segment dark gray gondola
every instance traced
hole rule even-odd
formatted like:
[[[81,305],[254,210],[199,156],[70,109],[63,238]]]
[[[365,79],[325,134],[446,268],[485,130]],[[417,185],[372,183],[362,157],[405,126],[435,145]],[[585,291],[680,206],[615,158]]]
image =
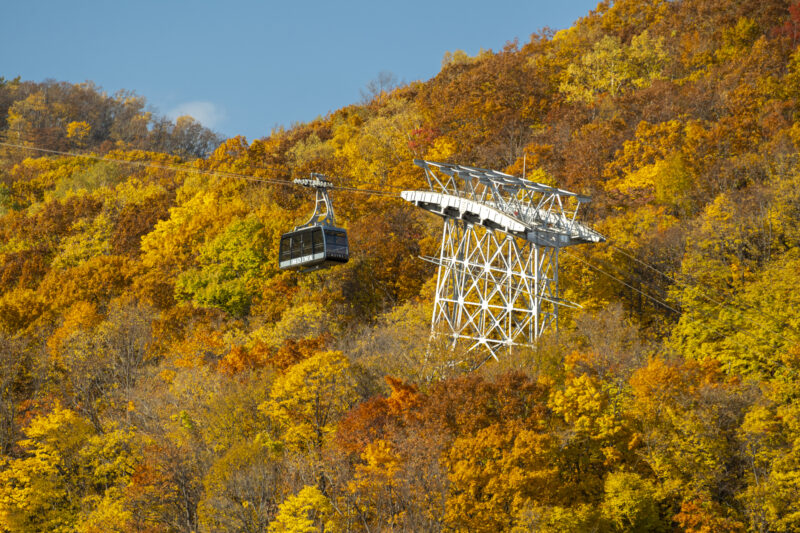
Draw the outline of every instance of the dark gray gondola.
[[[346,229],[335,227],[318,225],[298,229],[281,236],[279,255],[279,268],[289,270],[315,270],[345,263],[349,261],[349,249]]]
[[[281,236],[279,251],[279,268],[287,270],[300,270],[304,272],[321,269],[348,262],[349,258],[349,249],[346,229],[335,226],[335,220],[333,206],[328,190],[333,188],[332,181],[322,174],[312,173],[310,179],[295,179],[293,183],[315,189],[316,199],[314,212],[308,222]]]

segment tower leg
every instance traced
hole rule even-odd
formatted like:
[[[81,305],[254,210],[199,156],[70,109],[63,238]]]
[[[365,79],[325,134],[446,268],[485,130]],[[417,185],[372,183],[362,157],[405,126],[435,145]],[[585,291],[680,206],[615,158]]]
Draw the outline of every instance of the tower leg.
[[[452,337],[454,345],[460,341],[467,343],[470,350],[483,345],[496,359],[500,350],[510,350],[514,345],[531,346],[546,329],[557,325],[557,249],[537,246],[527,241],[520,241],[511,236],[448,217],[445,221],[441,244],[432,322],[432,334],[440,333]]]

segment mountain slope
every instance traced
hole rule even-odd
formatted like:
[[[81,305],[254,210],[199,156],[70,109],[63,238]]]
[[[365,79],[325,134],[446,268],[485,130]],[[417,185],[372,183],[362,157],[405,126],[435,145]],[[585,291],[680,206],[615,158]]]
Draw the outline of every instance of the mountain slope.
[[[472,57],[454,51],[435,78],[401,87],[260,140],[220,139],[187,118],[172,124],[146,114],[144,101],[126,93],[107,98],[95,86],[3,80],[0,84],[0,207],[0,453],[0,530],[47,530],[196,531],[301,529],[464,531],[590,530],[790,531],[798,528],[798,371],[800,367],[798,159],[800,96],[800,6],[785,1],[621,0],[604,3],[566,31],[534,33],[529,42]],[[593,196],[586,222],[608,237],[608,244],[570,249],[561,263],[562,294],[585,307],[581,313],[564,313],[560,333],[475,370],[482,358],[428,336],[435,271],[417,257],[437,254],[441,221],[391,196],[362,193],[424,187],[416,158],[494,168]],[[308,218],[313,198],[289,181],[322,172],[354,191],[334,191],[335,212],[349,230],[351,262],[327,271],[300,275],[276,269],[279,235]],[[26,152],[19,145],[83,155]]]

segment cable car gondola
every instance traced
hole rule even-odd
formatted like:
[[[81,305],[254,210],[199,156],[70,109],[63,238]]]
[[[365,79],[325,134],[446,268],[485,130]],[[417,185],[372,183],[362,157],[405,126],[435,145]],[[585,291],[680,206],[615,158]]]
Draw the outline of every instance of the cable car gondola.
[[[316,189],[316,201],[315,210],[311,218],[305,225],[296,227],[292,231],[281,235],[279,253],[279,269],[310,271],[345,263],[349,260],[349,248],[346,229],[335,226],[333,207],[327,190],[332,187],[332,183],[321,174],[312,173],[312,179],[295,179],[295,183]]]

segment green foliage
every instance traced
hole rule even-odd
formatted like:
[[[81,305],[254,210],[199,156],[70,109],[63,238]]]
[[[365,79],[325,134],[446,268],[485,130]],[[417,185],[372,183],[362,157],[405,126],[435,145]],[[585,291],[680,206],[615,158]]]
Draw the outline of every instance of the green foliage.
[[[66,176],[58,180],[52,193],[52,198],[64,198],[70,194],[91,193],[102,188],[112,188],[120,182],[124,177],[124,170],[114,163],[106,162],[100,162],[93,165],[81,172]]]
[[[261,281],[273,267],[267,264],[266,237],[263,224],[254,215],[242,220],[236,220],[230,224],[215,238],[201,247],[198,261],[200,268],[183,273],[176,282],[176,295],[178,299],[191,300],[197,305],[221,308],[236,316],[242,316],[248,313],[252,300],[259,288]]]
[[[800,52],[800,7],[782,1],[608,0],[564,31],[543,31],[495,52],[447,54],[437,77],[401,86],[382,75],[359,103],[249,143],[242,136],[223,141],[187,116],[173,123],[147,112],[145,100],[127,91],[108,97],[92,84],[0,80],[0,139],[60,151],[79,150],[107,157],[30,157],[13,147],[0,150],[0,530],[19,531],[468,531],[798,531],[800,335],[798,287],[800,232]],[[561,311],[559,335],[542,335],[536,346],[499,354],[497,363],[442,336],[429,342],[435,269],[417,257],[437,254],[441,221],[393,197],[362,194],[349,189],[419,189],[426,185],[414,157],[493,168],[593,197],[582,217],[611,241],[562,254],[559,297],[581,303],[588,312]],[[314,273],[279,272],[275,261],[280,234],[308,217],[313,201],[308,191],[280,184],[313,171],[336,176],[336,215],[349,230],[351,262]],[[264,179],[248,182],[226,172]]]
[[[242,198],[236,197],[232,199],[230,190],[196,190],[190,182],[186,182],[180,191],[181,195],[186,195],[186,199],[179,199],[180,204],[172,208],[168,219],[159,221],[151,232],[145,235],[141,240],[142,262],[145,267],[163,272],[168,275],[175,275],[190,268],[205,242],[224,228],[237,216],[244,215],[246,209]]]

